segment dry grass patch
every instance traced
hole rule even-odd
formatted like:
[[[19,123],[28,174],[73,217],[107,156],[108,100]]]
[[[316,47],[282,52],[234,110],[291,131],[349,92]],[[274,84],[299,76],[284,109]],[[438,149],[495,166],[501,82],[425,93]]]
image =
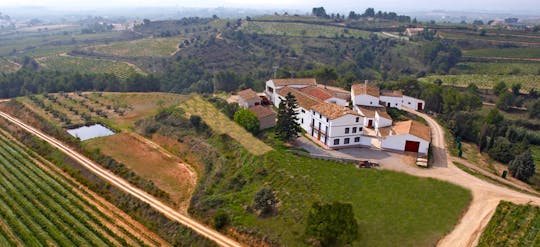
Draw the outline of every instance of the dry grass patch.
[[[210,128],[214,131],[221,134],[226,134],[228,135],[240,143],[251,153],[255,155],[261,155],[272,150],[272,148],[248,132],[242,127],[238,125],[233,121],[231,120],[210,103],[206,101],[199,96],[194,96],[180,105],[180,107],[185,110],[188,115],[199,115]]]
[[[197,175],[189,166],[185,164],[177,157],[164,152],[160,147],[135,134],[129,133],[123,133],[106,137],[93,139],[86,142],[89,148],[99,148],[103,154],[110,156],[122,163],[139,175],[154,182],[156,186],[168,193],[175,204],[177,204],[179,209],[185,211],[189,205],[189,201],[197,180]]]

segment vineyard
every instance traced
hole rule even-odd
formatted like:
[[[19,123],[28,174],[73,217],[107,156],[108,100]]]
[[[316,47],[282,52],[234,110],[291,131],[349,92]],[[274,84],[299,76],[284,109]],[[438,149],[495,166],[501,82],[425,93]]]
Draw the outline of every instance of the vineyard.
[[[527,91],[533,88],[540,91],[540,75],[508,75],[486,74],[464,74],[462,75],[432,75],[418,79],[421,81],[428,82],[432,82],[438,79],[442,80],[443,84],[457,86],[461,87],[465,87],[471,83],[475,84],[480,88],[491,88],[497,83],[501,81],[505,82],[508,86],[517,83],[521,83],[523,89]]]
[[[132,221],[119,217],[119,213],[104,209],[106,202],[83,190],[79,184],[59,174],[58,170],[39,157],[8,137],[4,132],[0,132],[0,187],[2,191],[0,195],[0,246],[135,246],[160,245],[165,242]]]
[[[509,202],[501,201],[498,206],[497,209],[480,238],[478,246],[540,246],[540,207],[528,205],[516,205]]]
[[[104,59],[100,59],[77,57],[65,55],[54,55],[52,56],[44,57],[37,59],[38,61],[45,69],[69,72],[73,72],[86,73],[90,72],[95,73],[111,73],[123,79],[134,73],[138,73],[145,74],[141,69],[127,63]]]
[[[353,37],[357,38],[360,37],[367,38],[370,32],[352,29],[323,25],[299,23],[262,22],[249,21],[243,24],[242,29],[248,32],[252,32],[261,34],[274,35],[296,36],[311,37],[327,37],[331,38],[338,37]]]
[[[487,49],[465,50],[463,53],[464,56],[479,57],[496,57],[513,58],[520,59],[518,58],[540,59],[540,48],[509,48],[505,49],[493,48],[491,49]]]
[[[184,41],[184,38],[180,37],[174,37],[172,38],[149,38],[141,39],[133,41],[121,42],[113,43],[105,45],[99,45],[86,48],[86,50],[95,52],[103,54],[107,54],[116,56],[135,57],[148,57],[152,56],[157,57],[164,57],[172,55],[178,48],[180,43]]]
[[[465,62],[457,64],[456,68],[452,70],[451,74],[484,74],[507,75],[540,75],[540,63],[522,63],[500,62],[491,62],[487,63],[479,62]]]

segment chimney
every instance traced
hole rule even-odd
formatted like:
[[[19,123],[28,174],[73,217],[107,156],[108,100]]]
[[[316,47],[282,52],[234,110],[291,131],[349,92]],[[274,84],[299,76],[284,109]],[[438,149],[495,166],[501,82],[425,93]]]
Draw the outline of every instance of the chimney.
[[[369,85],[368,84],[368,80],[365,80],[365,86]]]

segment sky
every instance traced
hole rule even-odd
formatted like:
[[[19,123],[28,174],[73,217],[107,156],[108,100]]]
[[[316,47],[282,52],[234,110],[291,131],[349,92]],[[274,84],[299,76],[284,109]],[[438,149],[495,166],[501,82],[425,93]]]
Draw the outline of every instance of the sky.
[[[316,6],[324,6],[327,11],[336,12],[345,12],[351,10],[361,11],[368,7],[390,11],[439,10],[487,11],[524,11],[540,13],[540,5],[539,0],[446,0],[341,0],[324,1],[317,0],[0,0],[0,7],[43,6],[56,9],[87,9],[117,7],[145,7],[149,6],[160,7],[231,7],[252,8],[261,9],[265,8],[280,9],[295,9],[307,11]]]

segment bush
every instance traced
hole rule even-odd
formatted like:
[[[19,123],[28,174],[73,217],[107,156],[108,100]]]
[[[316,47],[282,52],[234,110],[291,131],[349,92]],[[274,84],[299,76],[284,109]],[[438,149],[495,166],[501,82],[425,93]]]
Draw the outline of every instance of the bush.
[[[259,216],[266,216],[271,214],[275,212],[276,206],[278,202],[278,200],[273,190],[268,188],[263,188],[257,192],[254,196],[254,203],[253,208],[257,210],[260,210]]]
[[[335,203],[328,204],[314,203],[310,209],[307,221],[306,235],[316,241],[323,246],[333,246],[349,244],[358,238],[358,225],[355,219],[352,204],[348,203],[344,203],[334,202]]]
[[[525,152],[519,155],[513,160],[508,165],[510,173],[514,177],[523,181],[527,181],[530,177],[534,175],[535,171],[535,165],[530,150],[526,150]]]
[[[246,109],[241,109],[234,114],[234,121],[244,128],[250,132],[256,135],[259,131],[260,123],[256,115],[252,112]]]
[[[222,229],[229,224],[229,218],[228,214],[224,211],[222,210],[218,210],[216,214],[214,216],[213,223],[214,227],[216,230],[220,230]]]

